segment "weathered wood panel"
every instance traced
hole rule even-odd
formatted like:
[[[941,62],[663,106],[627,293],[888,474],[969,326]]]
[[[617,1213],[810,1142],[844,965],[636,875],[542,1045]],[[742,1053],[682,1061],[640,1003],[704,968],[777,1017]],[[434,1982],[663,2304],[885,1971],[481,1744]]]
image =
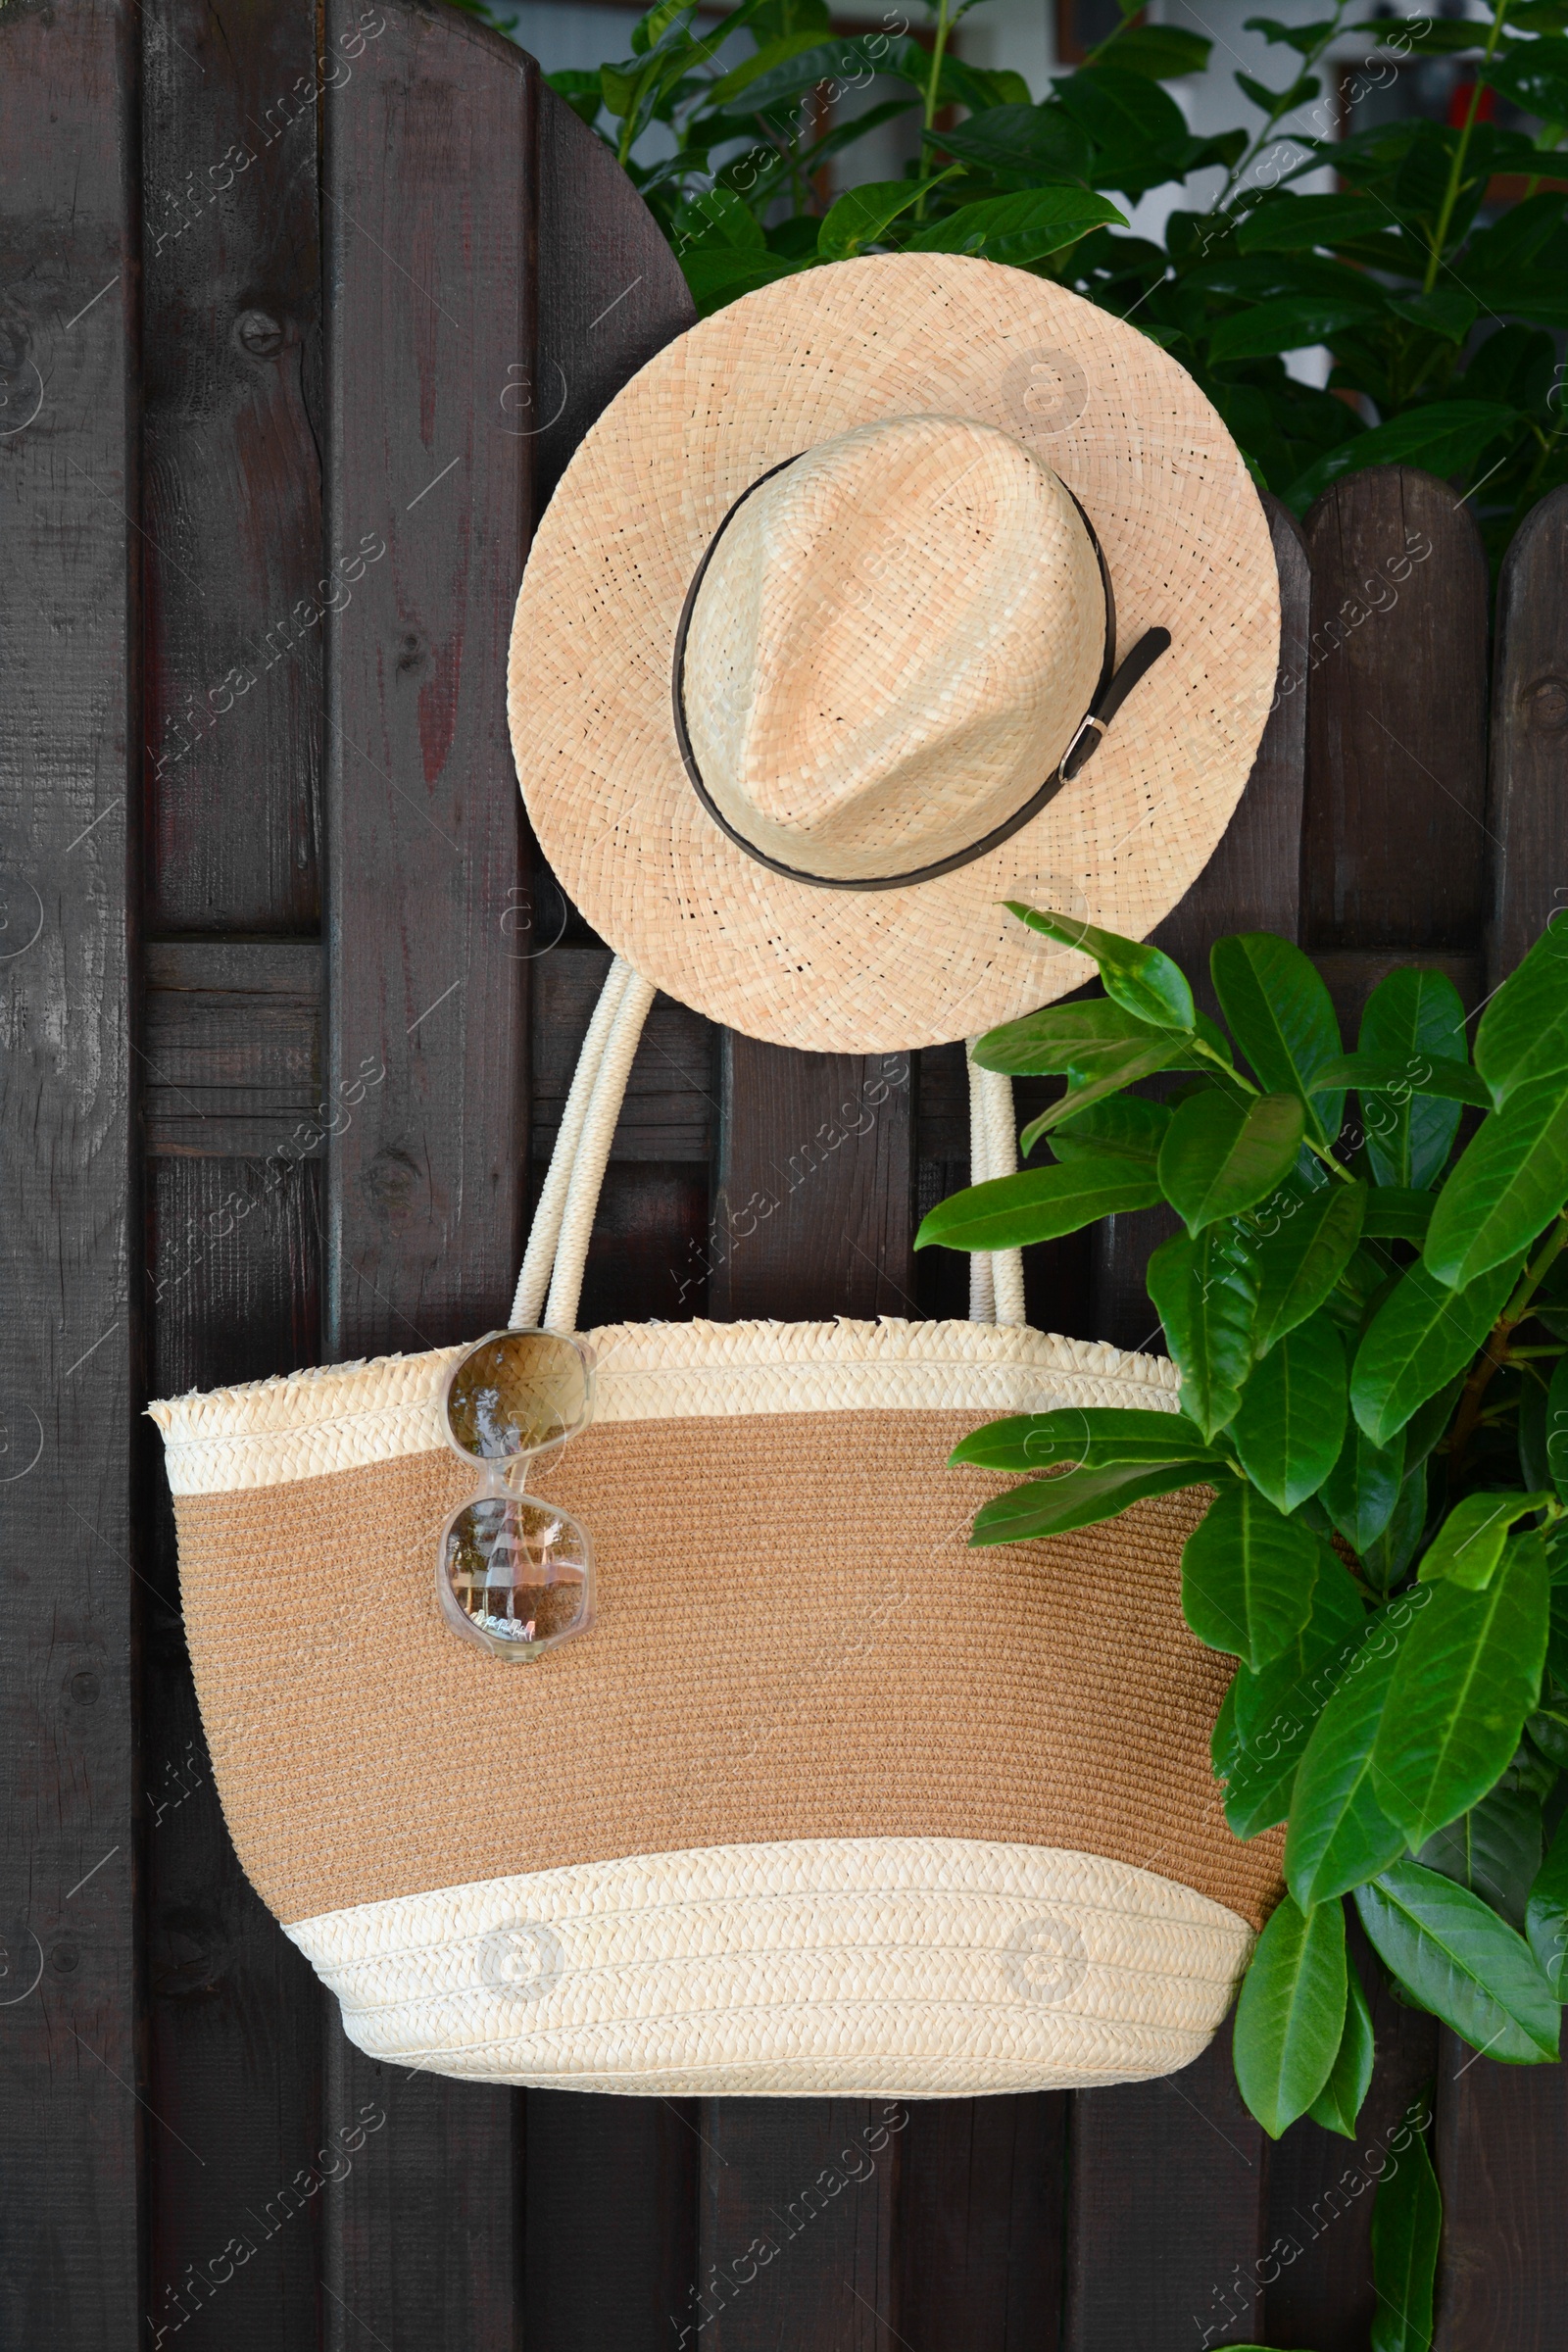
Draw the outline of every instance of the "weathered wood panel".
[[[317,154],[322,97],[365,70],[382,16],[365,5],[338,18],[318,58],[316,7],[295,0],[150,0],[137,10],[143,58],[144,541],[150,646],[145,720],[152,810],[147,849],[147,922],[154,932],[315,934],[319,918],[318,804],[322,622],[328,604],[356,593],[341,567],[346,548],[322,548],[319,439],[320,283]]]
[[[1266,501],[1281,595],[1281,651],[1276,696],[1249,783],[1212,859],[1186,896],[1151,936],[1181,964],[1205,1011],[1219,1014],[1207,973],[1213,940],[1237,931],[1266,929],[1294,939],[1299,927],[1299,881],[1308,663],[1304,651],[1310,624],[1311,579],[1300,526],[1277,501]],[[1105,1219],[1094,1230],[1093,1336],[1135,1349],[1159,1344],[1158,1324],[1145,1289],[1145,1270],[1152,1251],[1176,1228],[1169,1210],[1157,1208]]]
[[[1253,2279],[1264,2246],[1265,2136],[1247,2112],[1234,2083],[1228,2025],[1195,2064],[1155,2082],[1076,2093],[1070,2103],[1066,2345],[1070,2352],[1119,2352],[1119,2347],[1170,2342],[1222,2344],[1254,2341],[1256,2314],[1231,2292],[1237,2276]]]
[[[142,1740],[136,1795],[142,1873],[148,2101],[168,2126],[147,2141],[149,2316],[185,2352],[315,2352],[323,2203],[337,2192],[323,2176],[343,2169],[340,2154],[322,2155],[320,2066],[322,1998],[312,1973],[245,1879],[226,1833],[206,1750],[180,1623],[172,1522],[154,1431],[142,1425],[151,1523],[143,1600]],[[166,1396],[287,1372],[317,1358],[319,1312],[318,1169],[303,1160],[182,1156],[152,1160],[148,1172],[149,1389]],[[278,1801],[306,1802],[304,1783]]]
[[[1344,478],[1317,501],[1304,525],[1312,569],[1312,626],[1307,707],[1308,789],[1302,853],[1304,938],[1315,949],[1466,950],[1479,942],[1484,902],[1487,567],[1474,516],[1443,483],[1406,468],[1377,468]]]
[[[1472,2345],[1507,2344],[1513,2352],[1543,2352],[1561,2337],[1564,2291],[1563,2217],[1568,2169],[1568,2071],[1561,2067],[1519,2069],[1494,2064],[1444,2034],[1438,2037],[1436,2154],[1446,2206],[1443,2282],[1437,2338],[1439,2352],[1469,2352]],[[1548,925],[1568,953],[1568,490],[1550,492],[1528,517],[1504,560],[1497,601],[1487,818],[1491,858],[1484,994],[1495,989]]]
[[[330,1358],[430,1347],[504,1323],[520,1246],[526,1176],[526,976],[502,928],[522,877],[520,817],[502,695],[512,607],[533,520],[531,442],[513,433],[502,394],[534,362],[535,69],[478,25],[431,8],[396,8],[351,82],[326,98],[322,191],[327,278],[327,533],[331,546],[363,550],[366,569],[326,623],[327,1102],[346,1098],[367,1063],[386,1072],[354,1120],[329,1139],[326,1157],[325,1346]],[[520,2340],[521,2104],[508,2091],[388,2072],[354,2052],[333,2021],[327,2046],[327,2127],[343,2132],[369,2108],[386,2120],[327,2212],[327,2344],[345,2351],[369,2335],[503,2351]],[[328,45],[352,19],[345,0],[330,0]]]
[[[98,0],[69,13],[14,12],[0,32],[0,148],[8,167],[0,248],[0,507],[7,554],[0,584],[0,987],[7,1049],[0,1060],[0,1192],[6,1222],[6,1313],[0,1317],[0,2015],[7,2059],[0,2098],[6,2191],[0,2202],[0,2338],[48,2352],[109,2352],[136,2341],[140,2319],[138,2165],[146,2132],[167,2128],[138,2105],[134,1981],[133,1618],[131,1412],[140,1338],[128,950],[135,923],[137,554],[135,57],[129,18]]]
[[[1492,874],[1488,931],[1488,989],[1499,984],[1549,921],[1560,931],[1568,927],[1568,485],[1550,492],[1528,516],[1504,559],[1498,591],[1490,745],[1491,779],[1487,818]]]
[[[901,2148],[895,2255],[898,2268],[897,2337],[913,2352],[947,2352],[959,2344],[984,2352],[1054,2352],[1059,2343],[1063,2278],[1066,2098],[1059,2093],[912,2102]]]

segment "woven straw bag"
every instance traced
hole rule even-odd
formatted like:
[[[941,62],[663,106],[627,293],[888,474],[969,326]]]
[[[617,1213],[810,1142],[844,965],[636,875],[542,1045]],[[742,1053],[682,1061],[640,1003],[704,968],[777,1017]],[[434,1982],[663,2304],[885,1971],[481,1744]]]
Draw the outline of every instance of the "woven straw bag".
[[[1176,1408],[1170,1364],[1027,1329],[1016,1256],[977,1262],[971,1321],[623,1325],[595,1330],[596,1415],[536,1486],[591,1531],[598,1592],[594,1630],[528,1667],[501,1667],[447,1628],[431,1573],[439,1531],[472,1481],[442,1436],[442,1385],[461,1348],[323,1369],[156,1404],[175,1502],[185,1621],[215,1775],[238,1853],[260,1891],[340,2002],[348,2036],[376,2059],[471,2079],[631,2092],[953,2094],[1105,2083],[1178,2069],[1211,2037],[1278,1887],[1279,1835],[1242,1846],[1223,1825],[1206,1747],[1229,1666],[1188,1636],[1179,1611],[1179,1548],[1204,1498],[1181,1494],[1054,1541],[973,1552],[966,1525],[997,1478],[947,1464],[954,1442],[987,1415],[1074,1404]],[[594,1206],[651,989],[616,959],[590,1028],[525,1258],[513,1324],[571,1331]],[[1013,1139],[1006,1082],[971,1068],[975,1178],[1006,1172]]]

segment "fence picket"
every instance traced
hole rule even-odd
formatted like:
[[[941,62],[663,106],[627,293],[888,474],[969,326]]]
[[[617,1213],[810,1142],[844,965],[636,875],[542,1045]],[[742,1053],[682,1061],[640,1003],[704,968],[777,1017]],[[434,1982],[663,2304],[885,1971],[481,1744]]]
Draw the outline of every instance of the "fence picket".
[[[1478,2059],[1451,2035],[1440,2035],[1437,2155],[1446,2207],[1444,2280],[1437,2335],[1438,2352],[1468,2352],[1472,2345],[1507,2343],[1511,2352],[1544,2352],[1560,2337],[1563,2285],[1560,2218],[1563,2180],[1568,2179],[1568,2075],[1562,2066],[1515,2070]],[[1485,990],[1494,989],[1568,901],[1568,612],[1562,586],[1568,575],[1568,489],[1558,488],[1530,514],[1504,559],[1498,596],[1492,718],[1489,826],[1493,839]]]
[[[1312,668],[1307,703],[1307,791],[1302,845],[1303,938],[1330,986],[1349,1037],[1368,989],[1385,968],[1415,954],[1446,957],[1468,1003],[1479,997],[1485,860],[1487,570],[1480,535],[1471,514],[1444,484],[1410,469],[1389,467],[1349,475],[1323,495],[1305,521],[1312,570]]]
[[[1490,752],[1491,778],[1487,821],[1492,837],[1492,887],[1488,923],[1486,988],[1494,988],[1517,963],[1549,920],[1568,924],[1568,607],[1563,584],[1568,578],[1568,485],[1550,492],[1530,514],[1504,559],[1498,590]]]
[[[1277,694],[1247,787],[1213,858],[1152,938],[1186,969],[1204,1009],[1218,1014],[1208,977],[1208,953],[1214,939],[1237,930],[1269,929],[1295,939],[1299,919],[1299,850],[1302,810],[1311,582],[1302,533],[1290,513],[1270,498],[1266,503],[1280,586],[1281,645]],[[1159,1345],[1159,1330],[1143,1282],[1149,1255],[1176,1227],[1169,1210],[1160,1207],[1104,1219],[1092,1236],[1094,1270],[1094,1336],[1134,1350]]]
[[[132,1408],[142,1324],[128,945],[136,930],[139,660],[134,514],[138,498],[134,20],[106,0],[84,0],[65,18],[29,11],[5,25],[0,126],[10,196],[3,250],[5,567],[0,582],[0,832],[6,1052],[0,1062],[0,1198],[5,1203],[7,1273],[0,1358],[5,1563],[0,1585],[0,2001],[9,2061],[0,2094],[6,2186],[0,2230],[0,2340],[68,2352],[110,2352],[140,2337],[140,2158],[149,2125],[138,2108],[134,1877],[133,1602]]]
[[[383,551],[327,621],[327,1101],[349,1101],[366,1066],[385,1072],[328,1144],[325,1326],[329,1358],[431,1347],[504,1323],[519,1250],[526,1187],[526,962],[508,954],[504,921],[522,882],[520,818],[501,692],[517,576],[532,525],[531,442],[510,430],[502,393],[533,368],[535,274],[526,265],[534,198],[534,67],[517,50],[455,13],[385,9],[385,28],[327,105],[322,186],[326,273],[334,292],[327,336],[328,547]],[[326,2128],[350,2132],[367,2114],[382,2119],[326,2209],[326,2338],[333,2352],[380,2338],[511,2352],[520,2334],[521,2102],[509,2090],[399,2074],[363,2057],[328,2025]],[[328,0],[328,51],[353,24],[352,0]]]
[[[318,1355],[318,1166],[299,1157],[298,1129],[318,1108],[320,698],[321,478],[314,421],[319,416],[320,277],[314,154],[320,88],[313,16],[299,8],[251,13],[218,30],[195,0],[141,11],[144,337],[156,356],[143,390],[149,678],[145,924],[184,940],[147,951],[143,1127],[149,1197],[149,1387],[164,1396],[289,1371]],[[174,2127],[147,2141],[149,2311],[192,2352],[270,2352],[282,2342],[315,2343],[320,2251],[318,2205],[279,2203],[321,2147],[319,1989],[236,1865],[214,1788],[180,1632],[172,1519],[153,1443],[148,1490],[157,1502],[142,1682],[150,2104]],[[272,993],[293,964],[294,997]],[[270,946],[211,937],[261,933]],[[201,1080],[236,1080],[227,1098]]]

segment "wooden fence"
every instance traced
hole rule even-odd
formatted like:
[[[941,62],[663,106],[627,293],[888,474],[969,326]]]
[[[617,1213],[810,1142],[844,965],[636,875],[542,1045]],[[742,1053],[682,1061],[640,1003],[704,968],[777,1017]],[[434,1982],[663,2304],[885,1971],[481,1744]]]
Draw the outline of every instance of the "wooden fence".
[[[38,2352],[639,2352],[699,2342],[714,2352],[1112,2352],[1244,2341],[1358,2352],[1368,2344],[1370,2181],[1405,2104],[1433,2079],[1446,2218],[1441,2352],[1558,2347],[1568,2292],[1568,2100],[1559,2069],[1504,2070],[1380,1995],[1378,2081],[1354,2148],[1304,2122],[1270,2147],[1236,2099],[1225,2043],[1168,2082],[1069,2095],[913,2103],[875,2140],[878,2103],[527,2096],[389,2072],[361,2057],[237,1869],[215,1798],[184,1656],[169,1509],[141,1400],[331,1359],[450,1342],[503,1320],[528,1200],[606,953],[560,899],[525,836],[505,730],[503,655],[530,525],[586,422],[690,314],[677,270],[627,184],[520,54],[445,9],[402,0],[12,0],[0,15],[0,147],[8,166],[0,289],[0,726],[6,1311],[0,1319],[4,1839],[0,1888],[0,2342]],[[1275,514],[1286,618],[1281,694],[1250,791],[1217,858],[1160,936],[1197,965],[1219,930],[1269,925],[1302,938],[1351,1023],[1371,981],[1401,956],[1442,965],[1475,1006],[1568,894],[1568,492],[1537,508],[1507,560],[1489,672],[1489,582],[1471,515],[1433,478],[1384,470],[1345,482],[1298,527]],[[589,1272],[585,1319],[951,1311],[962,1265],[909,1249],[917,1212],[966,1177],[960,1054],[808,1057],[722,1034],[662,1000],[637,1061]],[[1031,1254],[1032,1319],[1066,1333],[1147,1343],[1146,1218]],[[475,1758],[489,1801],[525,1801],[525,1768]]]

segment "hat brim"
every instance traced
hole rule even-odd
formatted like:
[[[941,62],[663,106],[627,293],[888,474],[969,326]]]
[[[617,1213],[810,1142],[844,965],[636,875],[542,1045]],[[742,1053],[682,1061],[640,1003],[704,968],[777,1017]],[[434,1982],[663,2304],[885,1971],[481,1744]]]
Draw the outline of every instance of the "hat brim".
[[[1212,855],[1247,782],[1274,693],[1279,636],[1278,586],[1267,522],[1245,465],[1216,412],[1182,368],[1136,328],[1028,272],[966,257],[904,254],[814,269],[745,297],[669,344],[621,390],[576,451],[536,534],[515,611],[509,665],[509,720],[524,800],[546,858],[587,921],[650,982],[710,1018],[764,1041],[827,1052],[900,1051],[973,1035],[1078,987],[1094,966],[1025,930],[1000,904],[1020,897],[1142,938],[1176,905]],[[684,596],[707,544],[735,498],[772,465],[861,423],[922,413],[973,417],[1010,432],[1068,483],[1095,524],[1113,581],[1120,651],[1151,626],[1168,627],[1173,643],[1120,710],[1094,760],[1004,847],[934,881],[873,894],[820,889],[771,873],[726,837],[702,808],[683,767],[671,712],[670,655]]]

